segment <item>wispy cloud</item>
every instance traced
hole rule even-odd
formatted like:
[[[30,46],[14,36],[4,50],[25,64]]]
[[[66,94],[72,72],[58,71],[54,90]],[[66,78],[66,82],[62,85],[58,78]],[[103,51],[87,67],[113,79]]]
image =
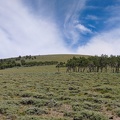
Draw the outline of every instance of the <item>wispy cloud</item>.
[[[86,19],[95,20],[99,20],[101,18],[96,17],[98,16],[92,15],[88,15],[87,14]]]
[[[108,26],[109,27],[118,27],[116,28],[120,27],[120,25],[118,24],[120,21],[120,13],[118,12],[120,8],[119,4],[115,5],[114,5],[106,7],[105,11],[106,9],[107,13],[108,11],[110,15],[109,20],[108,18],[105,22]]]
[[[81,24],[77,24],[76,27],[81,33],[85,33],[83,32],[88,33],[92,33],[92,31],[83,25]]]
[[[52,17],[51,19],[48,19],[42,15],[38,17],[30,13],[30,12],[26,6],[22,4],[20,0],[13,0],[9,1],[1,0],[0,7],[0,37],[1,35],[0,42],[0,57],[9,57],[21,55],[32,54],[44,54],[63,53],[68,53],[68,51],[66,47],[65,46],[61,33],[57,27],[57,25],[52,21]]]
[[[71,46],[77,43],[80,37],[81,37],[81,33],[86,32],[86,29],[88,33],[88,29],[81,24],[79,22],[80,13],[81,13],[85,6],[86,0],[82,0],[80,1],[78,0],[72,4],[71,3],[71,7],[66,14],[66,16],[64,24],[64,33],[68,40],[69,39],[71,42]],[[79,28],[79,32],[78,30]]]

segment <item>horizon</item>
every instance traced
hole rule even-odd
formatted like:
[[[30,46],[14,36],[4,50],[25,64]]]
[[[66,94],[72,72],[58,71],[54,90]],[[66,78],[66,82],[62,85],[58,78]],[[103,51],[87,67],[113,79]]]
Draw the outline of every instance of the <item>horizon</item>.
[[[60,0],[62,1],[54,0],[50,0],[52,1],[46,0],[12,0],[10,1],[0,0],[1,4],[0,5],[0,37],[1,35],[0,43],[1,41],[0,48],[0,58],[9,58],[17,56],[36,55],[40,55],[63,54],[68,54],[91,55],[100,55],[104,54],[109,55],[120,55],[119,47],[120,41],[120,24],[119,26],[120,18],[120,13],[118,12],[120,7],[120,0],[103,0],[105,1],[97,0],[70,0],[66,2],[66,0]]]

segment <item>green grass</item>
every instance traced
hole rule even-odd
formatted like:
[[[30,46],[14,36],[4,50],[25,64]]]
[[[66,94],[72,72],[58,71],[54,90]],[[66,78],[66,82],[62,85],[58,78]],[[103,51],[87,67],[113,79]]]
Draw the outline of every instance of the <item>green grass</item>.
[[[66,62],[68,62],[66,61],[74,57],[80,57],[85,55],[81,55],[69,54],[62,54],[60,55],[45,55],[37,56],[37,59],[41,61],[47,61],[45,60],[53,61]],[[87,56],[86,55],[86,57],[87,57]]]
[[[54,55],[38,55],[37,54],[36,59],[25,59],[27,61],[43,61],[41,62],[49,61],[53,61],[64,62],[68,62],[66,61],[74,57],[82,57],[80,56],[89,57],[86,55],[87,56],[83,55],[71,54],[56,54]],[[24,59],[25,57],[23,57],[20,59]],[[33,56],[32,55],[32,57],[33,57]]]
[[[13,120],[108,120],[111,116],[115,119],[120,117],[120,109],[119,111],[120,105],[120,73],[76,73],[70,72],[72,73],[66,73],[66,68],[60,68],[60,74],[54,66],[39,66],[37,67],[25,67],[15,68],[0,70],[0,120],[4,120],[8,119]]]

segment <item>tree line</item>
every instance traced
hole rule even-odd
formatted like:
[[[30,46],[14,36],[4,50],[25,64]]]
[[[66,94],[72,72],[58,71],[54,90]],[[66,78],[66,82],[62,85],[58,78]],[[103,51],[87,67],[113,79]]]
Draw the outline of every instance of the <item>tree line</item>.
[[[0,69],[10,68],[15,67],[20,67],[21,65],[21,64],[16,62],[15,60],[9,59],[0,59]]]
[[[20,56],[16,58],[2,59],[0,59],[0,69],[3,69],[17,67],[22,67],[22,66],[26,67],[37,66],[50,65],[54,65],[58,64],[58,61],[43,61],[45,62],[41,61],[27,61],[27,59],[32,59],[33,60],[37,58],[35,57],[27,56],[26,55],[24,59]]]
[[[111,55],[109,58],[107,55],[102,55],[100,56],[92,56],[85,58],[87,57],[78,57],[80,58],[73,57],[73,58],[68,60],[66,64],[67,70],[66,72],[72,72],[70,71],[77,72],[85,72],[83,71],[92,72],[107,72],[109,68],[112,72],[114,72],[119,73],[120,71],[120,56],[115,56]]]

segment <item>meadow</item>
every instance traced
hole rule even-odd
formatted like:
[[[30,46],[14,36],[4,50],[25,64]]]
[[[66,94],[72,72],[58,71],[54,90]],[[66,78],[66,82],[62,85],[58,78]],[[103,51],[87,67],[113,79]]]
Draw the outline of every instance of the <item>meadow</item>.
[[[50,65],[48,66],[40,66],[12,68],[0,70],[0,120],[107,120],[111,119],[116,120],[120,120],[120,73],[104,73],[90,72],[92,73],[72,72],[66,73],[66,68],[60,68],[60,72],[57,72],[55,65]]]

